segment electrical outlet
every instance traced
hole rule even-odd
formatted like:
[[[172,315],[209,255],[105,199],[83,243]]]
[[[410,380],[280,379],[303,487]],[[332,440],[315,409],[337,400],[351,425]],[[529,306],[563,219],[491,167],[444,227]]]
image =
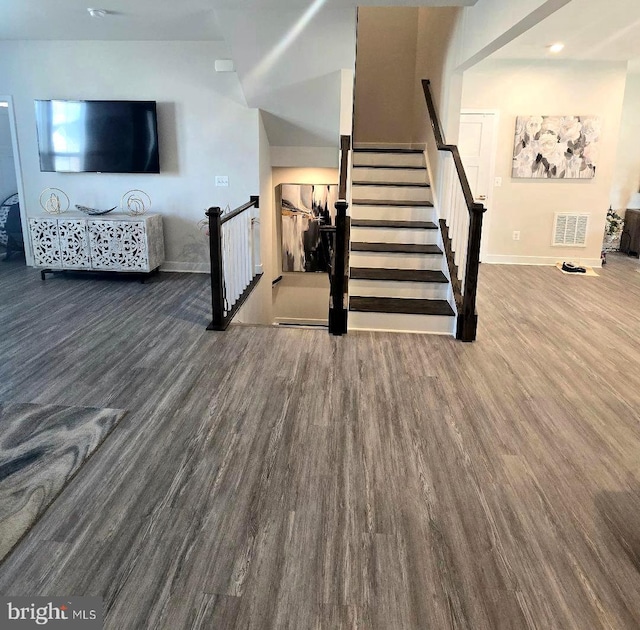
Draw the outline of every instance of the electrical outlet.
[[[220,187],[228,187],[229,185],[228,176],[215,176],[215,186]]]
[[[519,241],[520,239],[520,231],[513,231],[513,240],[515,241]]]

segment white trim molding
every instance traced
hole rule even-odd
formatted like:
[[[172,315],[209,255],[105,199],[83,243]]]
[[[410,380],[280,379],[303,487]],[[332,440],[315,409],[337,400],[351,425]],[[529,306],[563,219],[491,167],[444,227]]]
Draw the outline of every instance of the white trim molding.
[[[583,258],[577,255],[572,255],[561,257],[535,256],[499,255],[487,255],[482,263],[493,264],[526,265],[547,266],[554,266],[559,262],[570,262],[577,265],[593,267],[597,268],[601,267],[601,258]]]

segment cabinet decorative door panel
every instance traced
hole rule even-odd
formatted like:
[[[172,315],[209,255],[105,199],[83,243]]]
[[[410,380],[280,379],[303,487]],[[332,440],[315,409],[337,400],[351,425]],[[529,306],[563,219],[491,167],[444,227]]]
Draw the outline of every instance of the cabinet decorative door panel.
[[[61,265],[61,255],[57,219],[43,219],[31,218],[29,221],[34,263],[37,267],[46,267],[59,268]]]
[[[92,266],[95,269],[139,271],[149,271],[145,224],[144,222],[123,222],[92,220],[88,223]]]
[[[88,228],[92,266],[94,269],[117,270],[116,259],[114,255],[114,244],[116,231],[119,224],[114,222],[100,221],[88,221]]]
[[[60,246],[62,267],[65,269],[91,269],[91,260],[89,248],[89,242],[85,220],[66,220],[58,220],[58,230]]]

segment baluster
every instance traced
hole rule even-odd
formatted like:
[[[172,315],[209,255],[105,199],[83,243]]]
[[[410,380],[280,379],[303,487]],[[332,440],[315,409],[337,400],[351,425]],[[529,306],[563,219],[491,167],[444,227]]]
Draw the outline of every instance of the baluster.
[[[225,315],[228,311],[228,294],[229,286],[228,279],[228,224],[224,224],[222,230],[223,228],[223,257],[227,262],[224,266],[223,273],[224,282],[225,290]]]
[[[234,226],[235,230],[234,247],[236,262],[235,260],[234,273],[236,292],[236,302],[240,293],[242,269],[242,261],[241,261],[243,254],[241,231],[240,227],[242,222],[242,217],[238,217]]]
[[[452,232],[453,238],[454,257],[455,263],[459,269],[460,263],[460,210],[459,206],[460,202],[458,190],[456,186],[453,199],[453,215],[452,219],[453,223],[453,228]]]
[[[237,249],[238,253],[237,282],[237,288],[238,298],[241,294],[243,289],[245,257],[244,237],[243,230],[245,213],[238,217],[237,226],[237,231],[238,245]]]
[[[225,233],[225,257],[224,259],[226,262],[224,266],[225,278],[226,313],[229,313],[233,303],[233,287],[231,281],[231,270],[232,260],[230,256],[232,249],[232,236],[229,223],[226,223],[224,227]]]
[[[234,242],[236,255],[236,263],[234,271],[236,286],[236,302],[241,292],[242,276],[242,258],[244,254],[244,250],[242,240],[241,226],[242,224],[242,218],[240,215],[235,222],[235,238]]]
[[[247,245],[248,255],[247,259],[248,279],[250,283],[253,278],[253,268],[254,256],[252,234],[252,223],[253,211],[247,214],[247,225],[245,235],[246,240],[247,238]]]
[[[249,248],[251,253],[250,260],[250,278],[253,279],[255,272],[256,265],[255,250],[254,220],[253,222],[255,210],[253,210],[250,217],[249,222],[249,230],[248,234],[249,242]]]
[[[236,223],[234,219],[229,221],[230,248],[229,255],[230,266],[229,271],[229,280],[231,289],[230,298],[230,308],[232,308],[236,300],[236,278],[235,269],[237,262],[234,246],[236,242]]]
[[[243,283],[246,287],[248,285],[250,280],[249,275],[249,270],[251,262],[251,251],[249,245],[249,230],[250,212],[246,212],[244,216],[243,221],[243,239],[246,255],[243,262],[243,272],[244,278]]]
[[[469,214],[465,204],[461,209],[461,256],[460,275],[463,291],[463,293],[466,280],[466,263],[468,255],[468,244],[469,222]]]

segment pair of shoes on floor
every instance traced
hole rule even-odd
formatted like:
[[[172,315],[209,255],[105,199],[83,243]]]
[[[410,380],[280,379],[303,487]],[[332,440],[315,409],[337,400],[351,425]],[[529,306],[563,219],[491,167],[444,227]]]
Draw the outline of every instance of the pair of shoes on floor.
[[[586,273],[586,269],[583,267],[576,266],[571,263],[563,262],[562,266],[562,270],[567,272],[574,273]]]

